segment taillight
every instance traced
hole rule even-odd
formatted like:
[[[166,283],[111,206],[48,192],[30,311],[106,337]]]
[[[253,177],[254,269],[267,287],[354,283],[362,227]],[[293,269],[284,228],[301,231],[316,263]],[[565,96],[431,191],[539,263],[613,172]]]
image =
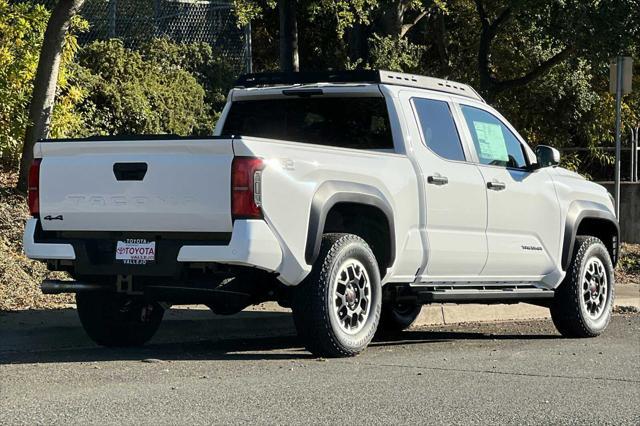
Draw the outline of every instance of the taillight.
[[[39,216],[39,189],[40,169],[41,159],[34,159],[31,165],[29,170],[28,181],[28,205],[31,216]]]
[[[233,219],[245,218],[246,219],[261,219],[263,216],[261,208],[261,175],[264,164],[262,159],[253,157],[234,157],[232,164],[231,180],[232,206],[232,215]]]

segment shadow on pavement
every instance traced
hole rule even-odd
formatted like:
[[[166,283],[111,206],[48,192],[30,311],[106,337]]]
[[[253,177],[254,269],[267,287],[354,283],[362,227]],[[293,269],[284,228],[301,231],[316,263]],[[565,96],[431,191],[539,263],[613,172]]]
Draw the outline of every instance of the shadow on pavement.
[[[455,331],[420,330],[418,331],[405,331],[393,336],[377,336],[374,340],[371,346],[384,346],[414,344],[439,342],[461,340],[494,340],[498,341],[511,340],[551,340],[560,338],[560,335],[540,334],[508,334],[477,332]]]
[[[216,316],[205,310],[174,310],[167,316],[158,333],[151,342],[140,348],[104,348],[96,346],[85,334],[76,317],[74,309],[53,311],[27,311],[16,313],[0,312],[0,364],[17,363],[101,362],[106,361],[158,359],[169,361],[194,360],[237,361],[309,359],[313,358],[298,341],[290,314],[278,312],[247,312],[227,317]],[[371,346],[378,347],[397,345],[424,344],[460,340],[517,340],[556,339],[558,335],[540,334],[510,334],[506,327],[498,332],[471,331],[427,330],[406,331],[392,336],[380,336],[375,338]]]
[[[312,358],[310,354],[300,348],[294,336],[284,337],[265,337],[243,338],[215,341],[199,341],[163,343],[149,343],[143,347],[129,348],[106,348],[95,346],[76,348],[63,348],[46,351],[0,353],[0,364],[56,363],[77,362],[92,362],[158,359],[165,361],[183,361],[194,360],[229,361],[282,360]],[[278,352],[285,349],[287,352]]]

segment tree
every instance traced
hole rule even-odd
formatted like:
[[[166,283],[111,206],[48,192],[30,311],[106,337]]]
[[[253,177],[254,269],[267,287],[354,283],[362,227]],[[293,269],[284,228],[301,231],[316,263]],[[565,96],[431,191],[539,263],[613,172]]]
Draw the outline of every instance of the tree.
[[[522,87],[540,79],[556,66],[570,59],[583,59],[595,64],[607,63],[609,57],[614,56],[632,44],[637,25],[633,21],[634,0],[620,0],[613,2],[587,2],[580,0],[565,0],[561,2],[530,0],[474,0],[475,8],[480,25],[477,55],[477,68],[480,89],[491,101],[501,92]],[[496,63],[505,60],[500,56],[505,56],[513,72],[505,73]],[[515,47],[527,51],[524,58],[518,58],[506,49]]]
[[[49,17],[49,13],[44,6],[25,3],[10,3],[6,0],[0,0],[0,161],[3,167],[15,167],[19,162],[25,129],[28,122],[28,109],[42,40]]]
[[[56,95],[58,76],[64,41],[71,22],[71,18],[76,14],[85,0],[59,0],[51,13],[45,32],[34,83],[33,93],[29,111],[29,122],[26,132],[20,164],[20,172],[18,186],[20,190],[26,191],[29,167],[33,159],[33,148],[37,140],[43,138],[48,135]]]
[[[481,24],[481,28],[478,51],[478,68],[480,84],[480,89],[487,94],[491,99],[495,93],[512,88],[525,85],[533,81],[547,73],[552,67],[567,59],[574,52],[575,48],[572,44],[562,47],[559,51],[549,58],[534,66],[523,75],[515,78],[501,80],[496,77],[492,69],[490,60],[491,54],[491,46],[493,41],[500,30],[502,25],[512,17],[513,12],[513,8],[508,5],[503,8],[495,19],[491,20],[488,15],[483,0],[475,0],[476,7]]]
[[[280,45],[280,69],[284,72],[299,72],[298,32],[297,21],[297,0],[278,0],[280,36],[279,35]]]

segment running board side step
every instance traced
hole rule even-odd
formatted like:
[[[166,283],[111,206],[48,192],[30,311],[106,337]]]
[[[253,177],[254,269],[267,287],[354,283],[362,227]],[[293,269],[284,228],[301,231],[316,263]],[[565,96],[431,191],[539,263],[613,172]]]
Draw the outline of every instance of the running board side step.
[[[555,291],[536,288],[515,288],[493,289],[435,289],[431,287],[419,288],[421,287],[412,287],[410,292],[403,292],[398,295],[396,299],[399,302],[413,300],[417,300],[420,304],[437,303],[506,303],[538,303],[552,299]]]

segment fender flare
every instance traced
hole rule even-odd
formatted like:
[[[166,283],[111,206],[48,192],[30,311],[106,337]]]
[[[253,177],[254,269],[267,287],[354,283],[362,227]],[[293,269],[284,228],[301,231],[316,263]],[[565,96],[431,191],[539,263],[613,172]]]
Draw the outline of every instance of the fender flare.
[[[611,223],[616,228],[616,239],[612,259],[614,266],[617,262],[619,239],[620,233],[618,221],[613,213],[603,204],[595,202],[582,200],[576,200],[571,203],[568,210],[565,222],[563,243],[562,250],[562,268],[565,272],[570,264],[575,242],[577,231],[583,219],[587,218],[600,219]]]
[[[393,265],[396,253],[395,242],[395,230],[393,209],[382,193],[376,188],[370,185],[340,181],[325,181],[317,190],[313,196],[310,209],[309,220],[305,250],[305,261],[311,266],[319,255],[323,231],[328,213],[336,204],[344,202],[365,205],[375,207],[382,211],[388,221],[390,237],[390,256],[388,268]]]

